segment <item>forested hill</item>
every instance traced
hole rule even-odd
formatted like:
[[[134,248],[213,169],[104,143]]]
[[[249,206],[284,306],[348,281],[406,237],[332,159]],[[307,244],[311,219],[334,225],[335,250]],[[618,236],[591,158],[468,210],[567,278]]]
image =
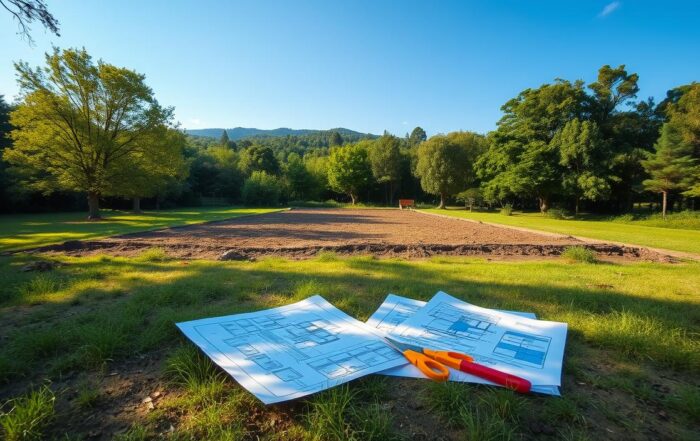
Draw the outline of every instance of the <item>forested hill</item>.
[[[299,129],[281,128],[267,130],[254,128],[235,127],[237,128],[226,129],[227,134],[229,139],[235,141],[246,138],[255,137],[279,137],[291,135],[295,136],[315,134],[321,134],[333,132],[337,132],[345,138],[355,138],[374,137],[374,135],[359,132],[344,128],[338,128],[327,130]],[[195,136],[214,138],[219,139],[224,131],[224,128],[206,128],[204,129],[190,129],[186,130],[187,134]]]

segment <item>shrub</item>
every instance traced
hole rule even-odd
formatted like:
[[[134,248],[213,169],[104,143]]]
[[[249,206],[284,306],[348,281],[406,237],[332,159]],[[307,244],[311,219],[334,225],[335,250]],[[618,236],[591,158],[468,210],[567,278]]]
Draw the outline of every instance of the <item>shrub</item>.
[[[597,260],[595,252],[585,247],[581,246],[572,246],[567,248],[562,252],[562,257],[572,262],[591,263],[595,263]]]
[[[277,178],[262,171],[254,171],[251,175],[245,182],[243,188],[243,199],[246,204],[253,206],[273,206],[278,205],[281,192],[281,184]]]
[[[136,260],[144,262],[161,262],[166,261],[169,259],[164,249],[157,247],[152,247],[154,248],[149,248],[145,250],[139,254]]]
[[[511,216],[513,211],[513,209],[512,204],[506,204],[501,208],[500,213],[501,214],[507,216]]]
[[[562,220],[571,219],[573,216],[566,210],[557,208],[553,208],[544,213],[544,216],[548,218]]]
[[[50,421],[54,418],[55,412],[55,395],[48,386],[44,386],[39,389],[31,392],[25,396],[14,399],[5,405],[12,408],[6,413],[0,413],[0,426],[3,432],[4,438],[9,441],[32,440],[36,440],[43,439],[43,432]]]

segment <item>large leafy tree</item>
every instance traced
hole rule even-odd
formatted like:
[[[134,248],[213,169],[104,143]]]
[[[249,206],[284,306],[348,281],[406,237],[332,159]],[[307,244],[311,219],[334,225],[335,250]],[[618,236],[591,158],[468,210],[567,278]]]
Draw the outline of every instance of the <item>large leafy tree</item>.
[[[255,171],[262,171],[271,175],[279,175],[281,171],[280,163],[279,162],[271,148],[263,146],[259,144],[253,144],[241,152],[240,166],[246,175],[250,175]]]
[[[291,153],[287,159],[285,174],[287,186],[289,193],[289,197],[293,200],[306,200],[311,199],[313,195],[318,194],[318,190],[315,186],[315,181],[313,176],[306,166],[302,158],[296,153]]]
[[[596,124],[590,121],[582,121],[578,119],[571,119],[560,131],[556,133],[551,143],[553,147],[559,151],[560,157],[560,163],[563,167],[563,178],[562,183],[564,191],[575,198],[575,212],[579,213],[581,198],[593,201],[598,200],[606,196],[609,190],[609,185],[606,174],[605,153],[604,144]]]
[[[440,196],[439,208],[444,209],[447,198],[465,189],[475,180],[474,167],[474,162],[484,149],[484,140],[483,136],[470,132],[454,132],[447,135],[436,135],[420,145],[417,154],[418,159],[415,173],[420,177],[422,189],[428,193]]]
[[[15,64],[23,101],[11,115],[12,124],[18,128],[12,132],[13,147],[3,153],[7,161],[26,172],[28,186],[46,192],[63,189],[88,193],[89,219],[99,219],[99,198],[104,195],[118,194],[114,190],[123,186],[123,167],[129,167],[165,146],[162,142],[154,143],[154,134],[173,124],[173,109],[160,106],[145,81],[144,75],[99,61],[95,63],[86,51],[72,49],[61,51],[56,47],[52,54],[46,54],[46,67],[33,69],[26,63]],[[147,167],[156,164],[143,164]]]
[[[333,148],[330,153],[328,164],[328,181],[331,188],[335,191],[346,194],[350,197],[353,205],[357,202],[360,191],[367,187],[371,181],[372,177],[371,165],[368,156],[367,147],[361,142],[354,144],[348,144],[344,146]]]
[[[484,195],[487,200],[501,200],[515,196],[526,198],[538,198],[540,211],[546,212],[550,206],[552,198],[562,193],[560,156],[556,146],[551,143],[555,135],[559,131],[572,119],[583,117],[588,99],[583,88],[583,83],[579,81],[573,83],[563,80],[558,80],[552,84],[546,84],[536,89],[527,89],[501,107],[504,115],[498,123],[497,129],[489,135],[489,149],[477,162],[477,174],[483,181]]]
[[[655,152],[642,162],[643,166],[651,177],[643,182],[644,187],[650,191],[662,194],[662,216],[666,218],[668,193],[675,191],[685,191],[691,189],[693,183],[693,179],[697,172],[697,164],[692,155],[693,147],[683,137],[683,133],[674,122],[669,122],[663,125],[660,138],[655,146]]]
[[[412,131],[408,139],[409,145],[413,146],[417,145],[427,140],[427,135],[424,129],[418,126],[412,130]]]
[[[377,182],[386,186],[385,199],[387,204],[393,204],[393,199],[395,190],[401,179],[403,162],[402,164],[401,142],[397,137],[389,134],[386,134],[373,142],[369,148],[369,157],[373,176]]]
[[[669,121],[672,124],[678,129],[681,138],[681,142],[687,145],[689,149],[691,158],[695,161],[700,164],[700,83],[693,83],[682,87],[676,102],[670,104],[666,109]],[[684,193],[689,196],[700,197],[700,168],[696,168],[691,178],[691,188]]]
[[[646,152],[652,150],[662,122],[652,100],[644,101],[634,104],[639,89],[638,84],[639,76],[635,73],[629,73],[623,65],[615,67],[604,65],[599,69],[596,81],[588,85],[592,95],[588,105],[591,120],[597,124],[602,138],[608,147],[606,163],[610,186],[610,196],[613,207],[619,211],[631,208],[634,194],[644,178],[644,172],[640,162],[645,156]]]

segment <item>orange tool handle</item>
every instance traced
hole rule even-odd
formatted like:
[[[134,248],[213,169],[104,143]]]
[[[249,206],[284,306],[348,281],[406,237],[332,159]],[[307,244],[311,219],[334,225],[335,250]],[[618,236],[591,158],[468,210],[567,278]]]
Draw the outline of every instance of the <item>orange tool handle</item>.
[[[443,382],[448,380],[450,373],[448,368],[441,363],[421,353],[410,350],[403,351],[405,357],[425,375],[434,381]]]
[[[497,370],[474,362],[472,357],[462,353],[443,351],[436,351],[428,349],[424,349],[426,355],[433,358],[443,364],[466,373],[471,374],[490,381],[521,393],[529,393],[531,389],[531,382],[520,377]]]

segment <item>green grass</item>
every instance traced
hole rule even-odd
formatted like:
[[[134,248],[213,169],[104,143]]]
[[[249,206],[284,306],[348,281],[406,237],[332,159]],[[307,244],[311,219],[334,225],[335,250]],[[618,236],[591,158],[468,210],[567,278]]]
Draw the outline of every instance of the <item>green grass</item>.
[[[44,386],[36,390],[30,391],[27,395],[16,398],[4,404],[3,408],[10,408],[6,411],[0,412],[0,428],[5,440],[10,441],[24,441],[44,439],[44,431],[55,415],[55,395],[48,386]]]
[[[347,258],[326,255],[312,260],[265,259],[254,262],[179,261],[106,257],[53,257],[61,266],[40,275],[17,271],[31,256],[0,257],[0,274],[7,296],[0,306],[0,394],[29,389],[28,379],[44,378],[56,381],[73,372],[81,385],[86,377],[96,384],[116,364],[150,354],[162,358],[162,375],[156,380],[168,390],[149,417],[134,420],[132,431],[123,435],[123,440],[154,437],[176,419],[174,439],[380,439],[410,438],[413,432],[400,424],[407,400],[412,407],[410,422],[443,436],[449,431],[467,439],[514,439],[538,437],[538,427],[564,439],[605,438],[606,428],[641,439],[653,428],[681,439],[697,431],[698,380],[695,374],[700,368],[700,263],[658,264],[568,263],[562,260],[493,262],[480,259],[443,257],[422,261],[383,260],[364,257]],[[563,398],[517,396],[507,391],[461,384],[437,385],[417,380],[367,378],[286,406],[262,406],[181,336],[174,323],[198,318],[237,313],[284,305],[317,293],[352,315],[364,321],[390,292],[427,301],[438,289],[485,307],[536,312],[540,319],[566,321],[570,327],[565,360]],[[63,410],[74,415],[89,411],[96,401],[100,409],[112,405],[108,394],[85,391],[73,398],[57,396]],[[659,408],[669,408],[669,420],[657,421]],[[141,401],[143,394],[126,401],[128,407]],[[57,283],[32,282],[43,276]],[[407,387],[412,393],[397,397]]]
[[[513,212],[509,217],[493,212],[472,212],[462,209],[450,209],[446,210],[430,209],[427,212],[465,218],[480,221],[533,229],[556,233],[625,243],[691,253],[700,254],[700,230],[693,229],[665,228],[655,226],[639,225],[635,222],[625,223],[600,219],[580,220],[553,219],[537,213],[531,213]]]
[[[572,246],[566,248],[562,253],[562,258],[571,262],[590,263],[595,263],[597,260],[595,252],[582,246]]]
[[[171,210],[151,211],[138,214],[120,211],[103,210],[104,220],[95,222],[87,221],[86,214],[82,212],[10,215],[0,215],[0,252],[25,249],[60,243],[70,240],[84,240],[175,226],[179,226],[276,211],[275,209],[229,208],[225,207],[198,207]]]

